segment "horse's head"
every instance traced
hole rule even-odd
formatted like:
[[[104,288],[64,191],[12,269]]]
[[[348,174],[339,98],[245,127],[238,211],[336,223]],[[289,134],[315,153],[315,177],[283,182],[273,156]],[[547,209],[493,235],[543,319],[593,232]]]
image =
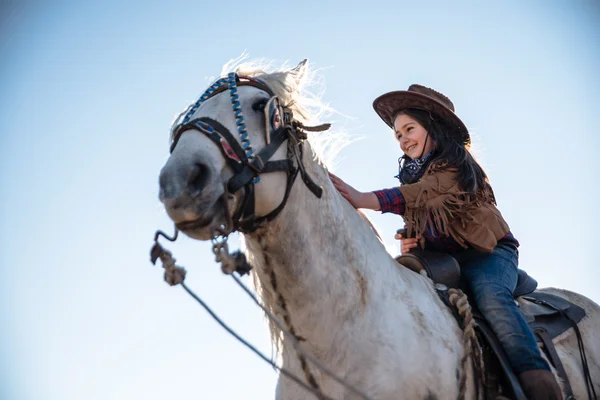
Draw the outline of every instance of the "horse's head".
[[[305,73],[306,65],[304,61],[295,68],[271,74],[256,72],[252,74],[232,73],[216,81],[197,102],[188,108],[173,125],[171,155],[160,173],[160,199],[165,206],[167,213],[181,231],[194,238],[208,240],[217,234],[234,230],[251,231],[261,222],[274,217],[284,205],[296,176],[300,171],[308,187],[320,197],[320,188],[314,184],[304,170],[301,159],[302,144],[305,127],[295,116],[294,96]]]

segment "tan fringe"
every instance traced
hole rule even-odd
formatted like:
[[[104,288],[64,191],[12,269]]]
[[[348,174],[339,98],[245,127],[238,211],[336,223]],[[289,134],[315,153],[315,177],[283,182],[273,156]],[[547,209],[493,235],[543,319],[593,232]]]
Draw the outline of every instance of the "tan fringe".
[[[440,235],[452,237],[457,243],[466,248],[467,244],[466,240],[456,232],[452,224],[458,221],[463,229],[474,219],[470,211],[484,204],[495,203],[493,193],[489,187],[487,187],[475,194],[464,192],[449,194],[438,195],[431,199],[428,198],[428,189],[423,189],[418,195],[412,207],[407,207],[404,216],[408,237],[413,237],[414,232],[422,236],[426,231],[428,226],[435,229]]]

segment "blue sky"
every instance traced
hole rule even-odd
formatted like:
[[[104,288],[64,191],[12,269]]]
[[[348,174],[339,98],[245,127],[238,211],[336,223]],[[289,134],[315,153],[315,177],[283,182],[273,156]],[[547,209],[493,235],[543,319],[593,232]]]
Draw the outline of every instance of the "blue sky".
[[[460,1],[447,5],[441,2],[345,2],[343,6],[328,2],[305,1],[301,4],[229,2],[79,2],[43,3],[0,8],[0,179],[2,191],[0,206],[0,305],[0,398],[19,400],[132,399],[192,398],[211,399],[271,399],[277,374],[222,331],[181,289],[166,286],[159,270],[150,266],[147,255],[155,228],[169,229],[171,225],[157,198],[157,175],[168,155],[168,127],[173,117],[201,94],[227,61],[246,51],[251,56],[295,63],[305,58],[322,71],[326,86],[324,100],[348,118],[333,114],[332,122],[363,138],[343,150],[335,172],[362,191],[394,186],[399,150],[391,134],[371,109],[372,99],[387,91],[407,88],[412,83],[426,84],[448,95],[473,135],[478,159],[491,177],[501,210],[521,244],[521,265],[544,286],[562,287],[582,293],[600,303],[599,274],[593,254],[600,217],[597,207],[600,177],[598,127],[600,123],[600,6],[594,1],[505,1],[490,5]],[[241,333],[269,354],[270,348],[263,316],[212,261],[209,245],[185,238],[170,247],[188,271],[187,283]],[[369,213],[390,247],[396,246],[392,237],[402,220],[396,216]]]

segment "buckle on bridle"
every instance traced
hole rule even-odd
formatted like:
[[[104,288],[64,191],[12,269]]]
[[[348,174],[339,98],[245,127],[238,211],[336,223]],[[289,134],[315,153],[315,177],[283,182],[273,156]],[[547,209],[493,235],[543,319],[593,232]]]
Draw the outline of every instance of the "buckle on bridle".
[[[253,156],[250,162],[247,164],[249,168],[253,170],[256,174],[260,174],[263,170],[265,166],[265,164],[261,157],[257,154],[258,155]]]

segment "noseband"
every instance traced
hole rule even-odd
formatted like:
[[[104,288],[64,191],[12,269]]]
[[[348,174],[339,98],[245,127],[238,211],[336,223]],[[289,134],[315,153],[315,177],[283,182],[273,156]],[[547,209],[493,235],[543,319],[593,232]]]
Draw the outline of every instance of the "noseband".
[[[221,78],[209,87],[206,91],[185,113],[181,122],[177,121],[172,131],[172,140],[170,151],[174,150],[183,132],[192,129],[200,131],[217,145],[234,174],[226,184],[227,193],[235,193],[244,187],[243,196],[232,217],[233,226],[226,228],[247,233],[255,231],[263,222],[269,221],[276,217],[285,205],[296,177],[300,173],[305,184],[319,199],[322,194],[322,187],[316,184],[305,170],[303,163],[303,142],[307,137],[307,131],[323,131],[329,129],[330,124],[325,124],[314,127],[307,127],[293,118],[292,109],[281,105],[279,99],[265,83],[255,78],[230,73],[227,77]],[[267,93],[270,97],[265,107],[266,146],[255,154],[249,139],[237,92],[237,86],[253,86]],[[261,173],[283,171],[287,173],[287,183],[284,198],[278,207],[265,216],[255,216],[255,205],[254,185],[259,182]],[[240,140],[239,142],[229,130],[216,120],[206,117],[191,119],[203,102],[226,90],[230,92],[232,107]],[[268,161],[286,140],[288,144],[287,160]],[[226,196],[223,201],[228,202]]]

